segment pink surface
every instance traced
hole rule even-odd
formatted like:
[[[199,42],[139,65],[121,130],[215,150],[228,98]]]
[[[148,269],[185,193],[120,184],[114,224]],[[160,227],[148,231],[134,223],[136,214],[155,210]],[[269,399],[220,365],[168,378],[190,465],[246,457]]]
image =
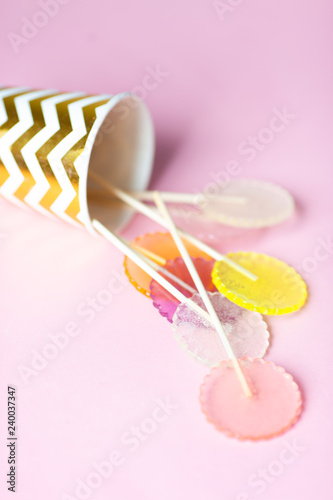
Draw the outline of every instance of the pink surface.
[[[223,2],[236,5],[219,18],[213,1],[162,2],[154,0],[70,1],[15,54],[6,36],[10,31],[20,35],[24,16],[31,20],[40,7],[38,1],[20,0],[2,5],[0,58],[2,83],[98,93],[137,89],[145,96],[156,123],[158,144],[152,187],[185,191],[214,190],[213,180],[232,176],[264,179],[282,184],[297,198],[297,212],[293,219],[279,227],[241,233],[225,240],[211,239],[224,251],[251,250],[273,255],[296,267],[309,284],[309,300],[305,308],[292,315],[268,318],[273,342],[267,357],[291,373],[305,396],[305,407],[300,420],[285,436],[261,443],[240,443],[217,432],[203,417],[198,401],[199,387],[207,369],[186,356],[175,342],[168,323],[153,312],[151,303],[123,279],[122,256],[105,242],[56,221],[50,221],[0,202],[0,319],[0,433],[0,499],[14,498],[6,489],[6,386],[15,383],[18,395],[18,478],[16,500],[55,500],[74,497],[77,479],[93,481],[96,463],[113,460],[114,469],[89,496],[93,500],[143,498],[147,500],[183,499],[242,500],[261,498],[265,500],[331,498],[332,429],[332,330],[331,326],[332,226],[327,214],[332,213],[332,9],[330,0],[300,0]],[[17,368],[31,365],[35,349],[40,353],[52,341],[49,335],[66,331],[74,335],[63,349],[23,383]],[[158,229],[156,225],[138,216],[125,233],[128,238]],[[261,132],[285,109],[290,116],[278,121],[280,132]],[[158,66],[163,73],[155,83],[144,77]],[[248,147],[248,136],[259,136],[269,143]],[[282,459],[290,447],[289,461]],[[151,90],[141,89],[147,80]],[[140,438],[134,436],[140,426]],[[70,323],[78,324],[79,333]]]

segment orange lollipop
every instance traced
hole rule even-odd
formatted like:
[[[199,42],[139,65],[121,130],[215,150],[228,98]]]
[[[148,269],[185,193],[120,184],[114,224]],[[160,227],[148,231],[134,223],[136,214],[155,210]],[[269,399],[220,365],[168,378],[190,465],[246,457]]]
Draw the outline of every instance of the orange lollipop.
[[[148,233],[142,236],[137,237],[134,241],[135,244],[161,257],[166,260],[172,260],[180,256],[179,251],[170,233],[157,232],[155,233]],[[150,298],[150,289],[151,277],[132,261],[129,258],[125,257],[124,264],[125,272],[131,282],[138,291]],[[212,258],[192,244],[186,241],[185,245],[192,258],[201,257],[207,260],[212,260]]]

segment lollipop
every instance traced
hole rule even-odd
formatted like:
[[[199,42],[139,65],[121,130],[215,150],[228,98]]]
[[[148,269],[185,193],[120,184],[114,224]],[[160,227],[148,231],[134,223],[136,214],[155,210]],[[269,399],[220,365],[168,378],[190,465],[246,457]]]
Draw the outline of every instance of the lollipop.
[[[195,289],[195,285],[183,259],[178,258],[172,261],[165,262],[163,266],[157,266],[158,272],[169,279],[170,283],[182,293],[184,297],[182,303],[171,293],[166,290],[158,281],[152,280],[150,285],[153,304],[162,316],[167,318],[172,323],[176,338],[187,353],[202,363],[212,366],[225,359],[225,352],[214,327],[190,306],[194,302],[204,309],[204,304]],[[237,357],[247,356],[260,358],[264,355],[269,344],[269,336],[266,325],[260,314],[245,310],[234,304],[219,293],[212,293],[215,289],[210,276],[213,263],[200,258],[192,259],[193,263],[201,279],[206,290],[210,290],[209,296],[219,318],[225,329],[231,345]],[[149,252],[148,256],[157,259],[156,255]],[[141,252],[146,253],[145,249],[135,247]],[[192,300],[187,304],[186,296]]]
[[[229,358],[227,373],[223,381],[218,377],[209,385],[202,387],[201,399],[204,403],[203,410],[218,429],[233,437],[256,440],[268,438],[280,434],[294,424],[301,412],[301,397],[297,386],[290,375],[285,374],[283,368],[276,368],[274,364],[265,362],[261,360],[247,360],[246,371],[244,367],[244,360],[237,359],[230,344],[224,328],[220,322],[217,314],[175,226],[161,198],[156,194],[156,203],[164,217],[171,233],[198,289],[205,306],[214,324]],[[260,369],[264,365],[264,370]]]
[[[222,323],[236,357],[240,358],[247,356],[254,358],[260,358],[264,356],[269,344],[269,335],[266,324],[260,314],[242,308],[231,302],[219,293],[208,293],[208,295],[221,323]],[[179,305],[175,312],[172,325],[177,339],[186,352],[200,362],[209,366],[213,366],[227,359],[226,354],[215,328],[188,305],[186,301]],[[203,308],[203,301],[197,292],[190,299]]]
[[[162,265],[167,264],[165,263],[179,257],[179,252],[169,233],[155,232],[157,233],[148,233],[142,236],[137,237],[132,244],[133,247],[140,247],[140,252],[145,251],[155,255],[151,258],[157,261]],[[139,292],[150,298],[150,289],[151,277],[142,271],[142,269],[125,256],[124,263],[125,272],[131,283]],[[186,242],[189,251],[192,257],[201,257],[205,259],[210,259],[209,256],[190,243]],[[213,266],[213,261],[211,260],[212,263],[211,270]],[[211,278],[209,275],[209,279],[211,283]]]
[[[221,190],[226,199],[242,199],[246,201],[242,203],[226,203],[218,196],[206,198],[202,203],[202,209],[206,216],[223,224],[237,227],[256,228],[271,226],[282,222],[290,217],[294,210],[294,201],[291,195],[284,189],[272,183],[262,181],[246,179],[235,179],[221,185]]]
[[[193,302],[204,308],[204,304],[195,289],[195,285],[183,259],[179,258],[172,261],[164,262],[162,266],[158,264],[156,268],[161,275],[167,277],[172,285],[184,295],[182,303],[171,293],[164,288],[160,283],[153,279],[150,286],[153,304],[162,316],[167,318],[169,322],[173,323],[176,338],[187,353],[194,357],[200,362],[212,366],[225,359],[225,352],[216,332],[209,321],[193,310],[191,306]],[[260,314],[248,311],[234,304],[219,293],[208,293],[221,322],[224,326],[230,342],[237,357],[248,356],[261,358],[267,350],[269,336],[266,325]],[[198,258],[192,260],[206,290],[216,291],[211,279],[211,271],[213,262]],[[135,249],[153,259],[161,261],[159,257],[136,245]],[[191,303],[187,304],[186,296],[191,299]]]
[[[167,292],[159,283],[154,280],[151,280],[150,287],[150,295],[153,301],[153,305],[157,308],[160,314],[172,323],[174,314],[180,302],[172,295]],[[173,260],[165,261],[161,270],[162,275],[166,273],[162,271],[164,270],[172,273],[172,275],[177,276],[185,283],[190,287],[186,289],[180,285],[180,291],[187,297],[191,297],[196,291],[195,285],[182,258],[177,258]],[[203,282],[206,289],[212,292],[216,291],[216,287],[212,282],[211,274],[214,263],[214,261],[208,261],[202,258],[193,258],[194,264]],[[177,287],[175,280],[171,277],[171,282]]]
[[[259,312],[263,314],[276,315],[285,314],[298,310],[304,305],[307,295],[307,291],[306,284],[295,270],[283,262],[267,255],[250,252],[229,253],[228,257],[253,272],[259,278],[248,287],[248,280],[233,270],[230,266],[226,266],[223,262],[216,262],[212,274],[213,281],[220,292],[233,302],[247,309]]]
[[[245,398],[241,390],[230,360],[223,362],[217,367],[213,368],[202,384],[200,392],[200,401],[203,412],[209,422],[213,424],[216,429],[221,431],[230,437],[234,437],[243,440],[255,440],[268,439],[280,435],[291,427],[297,420],[301,412],[302,406],[301,394],[297,385],[293,380],[292,376],[285,372],[283,368],[262,359],[242,358],[239,363],[250,383],[254,395],[250,398]]]
[[[168,192],[159,192],[165,203],[192,205],[197,208],[204,217],[229,226],[248,228],[258,228],[270,226],[280,223],[289,218],[294,211],[294,200],[290,193],[278,185],[268,182],[244,178],[240,179],[234,179],[224,183],[216,184],[216,192],[212,194],[198,193],[199,194]],[[150,191],[130,192],[133,197],[142,201],[153,201],[154,193]]]

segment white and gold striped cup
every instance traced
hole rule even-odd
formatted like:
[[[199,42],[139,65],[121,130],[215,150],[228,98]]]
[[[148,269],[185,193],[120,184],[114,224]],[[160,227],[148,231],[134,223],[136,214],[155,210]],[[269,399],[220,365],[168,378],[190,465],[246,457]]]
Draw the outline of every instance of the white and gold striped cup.
[[[89,169],[120,188],[131,190],[145,190],[151,175],[154,153],[154,130],[150,115],[144,102],[130,92],[116,95],[87,95],[81,92],[61,93],[55,90],[33,90],[26,88],[0,88],[0,194],[7,199],[23,207],[29,206],[46,215],[53,215],[78,226],[85,227],[93,233],[91,218],[97,218],[111,229],[119,229],[128,221],[131,213],[117,205],[111,208],[89,198],[88,193],[93,184],[88,177]]]

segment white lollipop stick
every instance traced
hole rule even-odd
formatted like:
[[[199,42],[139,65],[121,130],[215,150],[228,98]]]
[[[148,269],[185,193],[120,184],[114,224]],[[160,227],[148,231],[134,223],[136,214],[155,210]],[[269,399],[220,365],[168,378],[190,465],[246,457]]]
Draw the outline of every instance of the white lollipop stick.
[[[205,196],[201,193],[197,194],[188,193],[166,192],[160,192],[161,197],[165,203],[176,203],[197,205],[201,203],[205,200]],[[238,196],[226,195],[218,195],[217,197],[218,201],[227,203],[244,204],[247,202],[246,198]],[[154,191],[140,191],[142,192],[135,191],[131,191],[127,193],[139,200],[144,201],[154,201]]]
[[[202,193],[195,194],[191,193],[165,192],[159,192],[164,202],[168,203],[183,204],[198,205],[205,201],[205,195]],[[248,200],[244,197],[240,196],[229,195],[225,195],[221,194],[216,196],[215,200],[216,199],[220,202],[239,204],[246,204]],[[127,191],[127,193],[138,200],[150,202],[154,202],[154,191]],[[89,196],[93,198],[99,198],[106,193],[99,190],[95,190],[89,189]]]
[[[139,252],[155,262],[160,265],[163,266],[167,263],[167,260],[153,252],[141,246],[134,242],[131,242],[130,245],[133,248],[139,251]]]
[[[181,303],[186,301],[193,311],[197,312],[201,317],[212,324],[212,320],[207,312],[190,299],[183,294],[167,280],[162,276],[161,276],[157,270],[159,266],[149,259],[141,255],[127,244],[124,239],[116,235],[108,229],[95,218],[92,222],[93,227],[110,242],[123,253],[127,256],[137,265],[153,279],[156,281]],[[174,275],[170,273],[174,281]],[[161,272],[165,273],[164,268]],[[184,286],[183,281],[181,286]]]
[[[90,172],[89,175],[94,181],[103,186],[110,192],[139,212],[151,219],[162,226],[167,228],[166,222],[163,217],[154,210],[122,190],[105,181],[104,179],[94,172]],[[226,256],[213,249],[198,239],[188,233],[177,228],[181,236],[217,261],[223,261],[231,267],[250,279],[254,281],[258,278],[255,275]]]
[[[142,254],[149,258],[149,260],[157,264],[156,270],[166,275],[168,278],[177,283],[182,287],[186,289],[192,294],[197,293],[197,290],[192,287],[182,280],[176,275],[163,267],[167,262],[167,260],[135,243],[126,243],[136,250],[137,250]]]
[[[226,333],[211,302],[208,294],[194,265],[192,260],[166,207],[158,192],[156,192],[154,197],[157,206],[164,217],[168,226],[170,232],[186,265],[189,272],[197,288],[221,340],[228,356],[231,360],[235,369],[238,378],[240,382],[245,395],[248,397],[252,397],[252,392],[238,361],[234,353]]]

